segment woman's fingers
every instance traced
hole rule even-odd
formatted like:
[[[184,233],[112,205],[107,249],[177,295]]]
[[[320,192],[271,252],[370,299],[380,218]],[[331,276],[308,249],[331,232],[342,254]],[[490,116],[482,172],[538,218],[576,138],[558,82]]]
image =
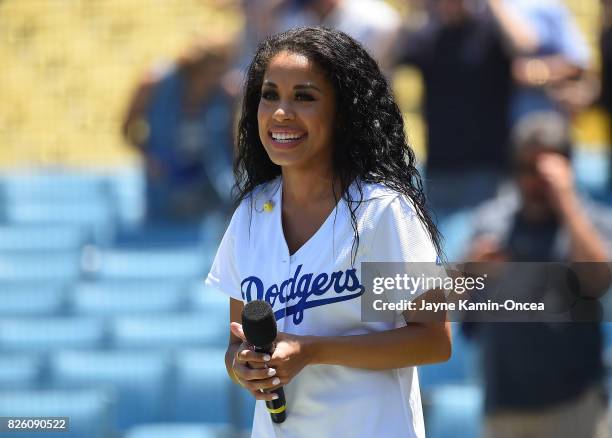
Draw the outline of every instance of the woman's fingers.
[[[257,400],[261,400],[270,401],[274,400],[277,396],[273,393],[269,392],[253,391],[249,391]]]
[[[263,364],[269,362],[271,358],[270,354],[262,353],[258,353],[251,350],[245,347],[238,350],[236,354],[236,362],[242,363],[253,362],[258,362]]]
[[[270,378],[276,375],[276,370],[272,368],[253,369],[241,364],[235,364],[234,369],[234,373],[244,382],[265,380]]]
[[[267,379],[257,380],[253,380],[243,381],[245,387],[251,391],[264,391],[269,390],[276,387],[280,385],[281,381],[278,377],[272,377]]]
[[[235,322],[231,322],[230,325],[230,329],[232,333],[233,334],[244,342],[246,342],[246,338],[243,331],[242,326],[241,324]]]
[[[281,379],[275,376],[276,372],[275,368],[256,369],[252,369],[242,364],[235,364],[234,369],[234,373],[239,380],[240,384],[250,392],[255,397],[259,400],[273,400],[274,398],[273,394],[269,394],[264,391],[277,387],[281,384]]]

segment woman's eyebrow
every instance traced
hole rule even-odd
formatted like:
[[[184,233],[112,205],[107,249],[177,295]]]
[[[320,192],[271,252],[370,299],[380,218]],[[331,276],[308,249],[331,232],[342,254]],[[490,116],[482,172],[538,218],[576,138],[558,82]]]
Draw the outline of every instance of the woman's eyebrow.
[[[320,88],[319,88],[311,82],[307,82],[307,83],[295,85],[293,90],[298,90],[313,89],[317,91],[321,92]],[[278,88],[276,84],[270,80],[266,80],[263,82],[263,86],[266,86],[274,88]]]
[[[316,90],[320,92],[322,91],[316,86],[312,83],[308,82],[310,83],[300,84],[299,84],[295,86],[294,87],[295,90],[312,89]]]

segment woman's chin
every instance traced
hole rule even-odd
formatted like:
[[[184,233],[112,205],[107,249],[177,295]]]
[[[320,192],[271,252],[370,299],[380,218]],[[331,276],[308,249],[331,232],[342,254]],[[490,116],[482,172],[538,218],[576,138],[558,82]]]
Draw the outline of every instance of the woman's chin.
[[[270,159],[273,163],[279,166],[292,166],[299,165],[301,158],[303,154],[296,148],[278,149],[272,146],[266,146],[267,151]]]

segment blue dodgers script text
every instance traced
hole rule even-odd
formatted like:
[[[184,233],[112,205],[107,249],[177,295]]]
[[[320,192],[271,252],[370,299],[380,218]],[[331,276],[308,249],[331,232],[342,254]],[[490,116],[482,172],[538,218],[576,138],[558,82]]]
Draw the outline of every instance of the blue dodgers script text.
[[[278,320],[284,317],[293,315],[293,322],[297,325],[302,322],[305,309],[357,298],[363,294],[364,288],[360,283],[355,269],[349,269],[345,271],[336,271],[331,274],[321,273],[316,276],[312,273],[300,274],[303,265],[299,265],[292,277],[284,281],[280,285],[274,284],[265,289],[263,282],[258,276],[251,276],[244,279],[241,284],[242,297],[248,302],[255,300],[266,300],[273,308],[278,298],[279,303],[283,304],[287,303],[287,306],[275,312],[275,318]],[[313,296],[324,296],[332,287],[337,296],[315,299],[309,299]]]

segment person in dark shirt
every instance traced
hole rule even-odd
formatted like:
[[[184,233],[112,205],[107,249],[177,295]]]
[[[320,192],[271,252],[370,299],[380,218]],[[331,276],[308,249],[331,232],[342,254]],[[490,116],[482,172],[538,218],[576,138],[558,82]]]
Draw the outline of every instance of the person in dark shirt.
[[[471,12],[465,0],[432,0],[428,2],[431,17],[426,25],[415,31],[408,31],[401,37],[402,47],[398,54],[398,63],[414,65],[422,74],[424,83],[423,114],[427,127],[427,158],[426,167],[429,200],[436,214],[443,215],[464,207],[472,207],[494,195],[500,177],[507,168],[507,149],[509,125],[509,107],[513,84],[511,72],[511,51],[499,23],[485,16]]]
[[[601,60],[601,91],[600,102],[607,113],[609,119],[612,119],[612,0],[602,0],[602,5],[603,11],[602,18],[603,26],[601,31],[599,45]],[[612,191],[612,155],[611,153],[609,162],[608,181],[608,185],[609,191]],[[609,124],[608,141],[612,145],[612,123]]]
[[[537,437],[599,438],[608,436],[606,397],[603,387],[602,336],[600,324],[595,322],[552,323],[541,322],[488,323],[463,323],[464,332],[477,339],[481,348],[485,390],[486,438]],[[563,117],[555,112],[534,113],[521,120],[513,130],[515,185],[478,209],[475,215],[475,233],[467,260],[474,261],[547,262],[607,262],[609,255],[609,240],[612,235],[612,215],[609,210],[581,197],[575,190],[570,161],[570,144],[569,129]],[[597,281],[596,287],[589,289],[595,297],[610,286],[609,266],[601,263],[591,265],[590,281]],[[543,264],[532,264],[537,269]]]
[[[504,179],[509,166],[508,139],[511,121],[510,108],[515,89],[513,74],[513,61],[516,56],[527,56],[537,52],[540,43],[537,33],[530,23],[511,3],[500,0],[486,0],[484,9],[476,10],[471,2],[464,0],[426,0],[429,19],[420,29],[405,31],[398,44],[397,63],[414,65],[422,74],[424,84],[423,113],[427,127],[427,160],[426,165],[429,202],[438,216],[444,216],[464,208],[470,208],[495,195],[499,184]]]

